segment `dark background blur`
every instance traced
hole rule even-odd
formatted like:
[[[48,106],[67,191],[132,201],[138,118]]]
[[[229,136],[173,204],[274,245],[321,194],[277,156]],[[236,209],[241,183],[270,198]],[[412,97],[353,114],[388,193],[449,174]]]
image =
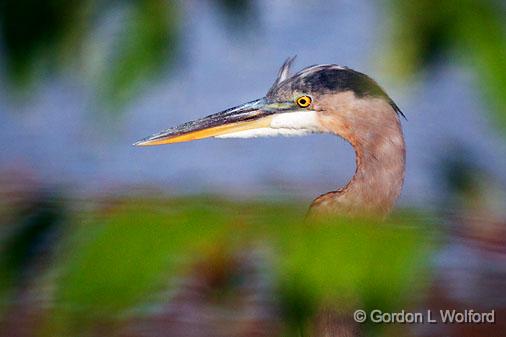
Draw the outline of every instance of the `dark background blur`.
[[[334,303],[347,326],[350,312],[359,308],[421,309],[445,307],[496,310],[504,316],[506,276],[506,175],[506,4],[501,0],[341,1],[304,0],[260,1],[234,0],[170,1],[62,1],[0,0],[0,336],[80,335],[257,336],[281,334],[310,334],[322,303]],[[131,143],[156,131],[265,95],[282,61],[297,54],[296,69],[318,63],[338,63],[369,74],[383,86],[408,117],[403,123],[407,146],[407,175],[397,214],[389,224],[331,222],[309,230],[302,222],[307,206],[314,196],[345,184],[354,172],[353,150],[343,141],[324,135],[296,138],[211,140],[153,148],[133,148]],[[364,334],[490,335],[489,326],[396,327],[367,325],[359,327]],[[504,328],[504,318],[491,328]]]

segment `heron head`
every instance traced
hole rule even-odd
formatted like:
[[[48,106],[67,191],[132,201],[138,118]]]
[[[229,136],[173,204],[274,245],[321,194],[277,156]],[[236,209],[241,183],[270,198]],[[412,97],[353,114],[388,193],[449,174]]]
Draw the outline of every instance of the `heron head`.
[[[402,114],[398,108],[377,83],[366,75],[348,68],[335,65],[317,65],[308,67],[293,75],[290,75],[290,68],[295,58],[288,58],[279,70],[277,78],[265,97],[216,113],[200,119],[188,122],[153,135],[139,141],[133,144],[139,146],[148,146],[183,142],[212,137],[221,138],[247,138],[278,135],[293,136],[317,133],[332,132],[322,121],[322,115],[328,113],[336,114],[335,97],[352,97],[351,101],[372,98],[378,98],[383,101],[389,103],[391,108],[398,113]],[[333,106],[329,106],[331,101]]]

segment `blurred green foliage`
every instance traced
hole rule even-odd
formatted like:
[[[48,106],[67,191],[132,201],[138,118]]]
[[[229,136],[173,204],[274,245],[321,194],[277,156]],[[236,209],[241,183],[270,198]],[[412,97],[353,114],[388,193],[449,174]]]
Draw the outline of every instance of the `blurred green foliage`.
[[[27,281],[27,275],[26,271],[36,267],[39,261],[48,255],[48,247],[55,243],[55,233],[64,222],[66,211],[57,193],[48,193],[44,191],[39,191],[32,201],[25,204],[18,208],[11,207],[15,214],[10,217],[0,210],[0,228],[4,228],[9,234],[0,235],[0,299],[11,288],[23,287]],[[4,198],[0,198],[0,209],[4,204]],[[2,304],[0,300],[0,313],[2,309]]]
[[[136,92],[140,90],[142,81],[153,78],[164,66],[172,63],[177,52],[178,2],[160,0],[98,1],[91,0],[72,2],[61,1],[9,0],[0,0],[0,31],[5,64],[8,76],[17,87],[24,88],[42,75],[51,74],[63,69],[73,69],[75,76],[86,78],[92,83],[98,95],[105,103],[115,105],[126,102]],[[125,15],[113,37],[98,36],[104,18],[109,18],[113,10]]]
[[[103,103],[110,106],[112,111],[120,111],[119,107],[124,104],[143,88],[143,84],[170,69],[174,62],[179,49],[179,32],[183,3],[175,0],[140,0],[118,1],[89,0],[73,2],[53,0],[47,1],[25,0],[0,0],[0,47],[4,55],[3,65],[14,89],[23,89],[40,79],[45,75],[50,75],[62,70],[71,70],[74,76],[84,78],[83,84],[89,84]],[[226,18],[234,19],[232,27],[236,27],[245,20],[238,19],[247,17],[252,7],[250,0],[215,0],[217,7],[224,13]],[[109,34],[107,21],[116,23],[113,34]],[[120,20],[114,20],[118,13],[122,14]]]
[[[86,212],[77,216],[59,249],[49,274],[57,274],[54,311],[46,325],[47,335],[80,335],[97,324],[114,320],[122,313],[155,297],[157,292],[164,290],[170,280],[185,274],[193,262],[218,250],[233,254],[249,247],[261,247],[273,252],[272,273],[283,311],[283,320],[294,330],[305,326],[322,303],[354,303],[363,308],[396,308],[423,286],[430,247],[423,223],[414,213],[400,215],[385,224],[365,220],[333,219],[313,223],[301,222],[306,207],[291,203],[246,202],[238,203],[203,197],[188,199],[124,199],[97,212]],[[219,269],[211,264],[210,269]]]
[[[113,60],[109,65],[108,70],[99,78],[99,88],[105,83],[105,87],[101,94],[105,101],[110,100],[114,102],[125,102],[138,90],[142,82],[159,74],[165,64],[171,64],[176,54],[178,38],[177,34],[178,28],[179,13],[174,1],[159,0],[135,1],[131,9],[131,15],[125,24],[124,31],[112,47]]]
[[[393,22],[391,38],[392,42],[388,50],[391,55],[391,71],[403,76],[415,74],[428,68],[438,60],[447,60],[458,61],[474,70],[478,84],[476,88],[480,90],[489,104],[498,126],[506,129],[506,59],[506,6],[503,2],[494,0],[425,0],[413,1],[391,0],[391,10],[388,15],[392,15]]]

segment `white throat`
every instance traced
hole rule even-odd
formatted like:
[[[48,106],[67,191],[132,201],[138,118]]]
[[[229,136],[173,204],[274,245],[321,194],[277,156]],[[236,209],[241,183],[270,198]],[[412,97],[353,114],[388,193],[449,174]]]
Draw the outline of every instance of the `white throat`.
[[[269,127],[259,128],[235,132],[216,136],[216,138],[250,138],[261,137],[284,136],[301,136],[313,133],[321,132],[321,127],[316,115],[316,111],[297,111],[295,112],[289,112],[276,114],[272,116],[272,119]]]

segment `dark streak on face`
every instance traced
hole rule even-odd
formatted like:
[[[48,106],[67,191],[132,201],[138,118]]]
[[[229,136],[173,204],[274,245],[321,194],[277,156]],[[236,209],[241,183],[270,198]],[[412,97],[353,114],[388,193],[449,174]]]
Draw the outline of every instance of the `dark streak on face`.
[[[282,82],[276,87],[271,89],[267,96],[274,98],[277,96],[287,96],[294,92],[298,92],[313,95],[351,91],[359,98],[370,97],[382,98],[388,101],[394,110],[399,114],[404,116],[399,108],[378,84],[368,76],[352,69],[339,67],[334,65],[323,65],[319,66],[314,66],[304,69],[290,78]]]

